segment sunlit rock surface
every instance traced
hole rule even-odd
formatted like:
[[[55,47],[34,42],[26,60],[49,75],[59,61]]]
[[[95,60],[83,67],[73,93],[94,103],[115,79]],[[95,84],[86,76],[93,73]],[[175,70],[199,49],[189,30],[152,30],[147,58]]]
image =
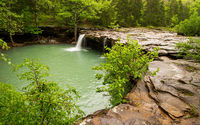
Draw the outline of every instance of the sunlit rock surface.
[[[98,111],[93,114],[88,116],[82,121],[78,124],[85,125],[199,125],[200,123],[200,68],[200,64],[193,62],[180,59],[178,60],[173,60],[166,57],[160,57],[160,60],[152,62],[149,68],[151,71],[156,70],[159,66],[160,70],[155,77],[147,75],[143,80],[138,82],[136,87],[128,94],[126,98],[129,102],[126,104],[121,104],[111,109],[107,110]]]
[[[127,37],[128,34],[130,37],[130,39],[137,40],[138,40],[140,45],[143,45],[145,50],[148,51],[150,51],[154,49],[152,48],[158,47],[160,48],[159,53],[159,55],[165,56],[163,55],[170,56],[176,56],[177,52],[177,51],[175,48],[175,44],[178,42],[186,42],[188,39],[188,37],[181,36],[176,33],[171,32],[167,31],[158,30],[154,29],[140,28],[121,28],[123,29],[118,29],[118,31],[108,30],[86,30],[80,31],[85,34],[87,35],[85,36],[89,38],[102,39],[106,37],[107,37],[108,40],[117,41],[120,37],[120,41],[124,43],[126,43]]]

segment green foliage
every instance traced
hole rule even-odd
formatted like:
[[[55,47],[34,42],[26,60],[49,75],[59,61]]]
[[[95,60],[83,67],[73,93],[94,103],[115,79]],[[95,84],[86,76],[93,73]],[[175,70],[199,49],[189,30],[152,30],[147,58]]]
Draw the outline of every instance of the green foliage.
[[[9,58],[8,60],[5,56],[5,54],[0,51],[0,59],[6,62],[10,65],[11,65],[11,62]],[[6,42],[4,42],[1,38],[0,41],[0,49],[1,49],[5,50],[3,49],[8,50],[9,48]]]
[[[181,22],[180,23],[180,24],[175,27],[175,28],[178,33],[190,36],[200,35],[200,15],[199,17],[197,12],[195,12],[190,18],[185,20]]]
[[[144,16],[143,25],[148,26],[148,25],[157,26],[161,26],[165,24],[165,17],[164,2],[161,0],[147,0],[145,4],[144,12]]]
[[[1,38],[0,40],[0,46],[3,50],[4,49],[8,50],[9,48],[7,45],[6,41],[5,43]]]
[[[8,1],[2,0],[0,3],[0,28],[4,30],[9,33],[11,42],[14,43],[13,38],[12,40],[12,35],[15,35],[16,32],[21,32],[21,28],[22,28],[20,21],[21,20],[21,16],[12,10],[12,7],[14,3],[12,0],[6,0]]]
[[[25,33],[29,33],[37,35],[38,34],[42,34],[43,29],[42,31],[41,29],[36,27],[32,27],[28,26],[29,27],[25,27],[24,30]]]
[[[179,23],[178,15],[174,15],[171,19],[171,26],[173,26],[173,27]]]
[[[139,45],[137,41],[131,40],[130,40],[128,36],[127,40],[127,44],[125,45],[120,42],[120,41],[113,46],[112,49],[107,49],[111,52],[104,54],[105,59],[106,63],[103,63],[99,66],[94,67],[95,70],[99,70],[103,72],[103,74],[101,73],[96,75],[96,78],[100,79],[103,78],[104,80],[103,84],[104,86],[100,88],[97,89],[97,92],[108,92],[111,97],[110,101],[112,105],[116,105],[122,102],[124,97],[134,86],[138,80],[142,79],[144,75],[148,72],[148,67],[150,62],[154,60],[154,58],[158,56],[157,49],[156,49],[152,52],[148,52],[146,53],[142,51],[142,47]],[[157,72],[155,72],[151,74],[155,74]]]
[[[114,1],[116,6],[115,9],[117,12],[117,16],[116,14],[118,22],[121,25],[119,26],[129,27],[133,26],[137,26],[140,21],[142,14],[143,4],[142,0],[118,0]]]
[[[105,1],[103,8],[101,8],[101,9],[97,14],[98,17],[100,17],[96,19],[95,22],[93,21],[95,23],[99,25],[107,27],[112,28],[112,29],[117,27],[118,20],[117,19],[117,14],[118,14],[116,10],[115,11],[116,7],[116,6],[114,2],[112,1],[107,1],[106,3]]]
[[[30,82],[27,86],[23,88],[23,92],[21,93],[17,92],[10,87],[4,84],[0,84],[0,117],[0,123],[5,124],[42,124],[40,125],[49,124],[71,124],[73,123],[83,116],[83,113],[75,103],[78,99],[80,97],[78,93],[73,87],[67,86],[65,90],[59,87],[58,83],[52,81],[48,81],[44,78],[50,75],[48,73],[49,68],[45,65],[41,64],[37,61],[34,61],[30,59],[25,59],[24,63],[21,64],[14,67],[15,70],[20,70],[26,71],[18,75],[20,79],[24,79]],[[22,69],[20,68],[25,67]]]
[[[200,4],[199,0],[193,1],[171,0],[166,1],[162,0],[97,0],[66,0],[68,1],[60,0],[1,0],[0,5],[0,27],[1,29],[10,33],[11,37],[17,32],[26,32],[35,34],[39,34],[42,32],[37,28],[40,26],[68,26],[73,29],[75,29],[76,33],[79,25],[99,26],[103,26],[111,28],[114,28],[122,26],[124,27],[141,26],[146,26],[150,25],[155,26],[167,26],[172,27],[184,20],[188,18],[196,10],[200,16]]]
[[[196,0],[192,3],[191,8],[191,13],[197,12],[200,17],[200,0]]]
[[[190,38],[190,40],[184,43],[177,43],[176,47],[177,47],[180,52],[180,54],[184,56],[184,58],[189,59],[193,59],[199,61],[200,61],[200,39]]]
[[[10,85],[4,84],[0,82],[0,124],[22,124],[29,121],[25,121],[27,116],[26,111],[24,96],[20,93],[13,89]]]

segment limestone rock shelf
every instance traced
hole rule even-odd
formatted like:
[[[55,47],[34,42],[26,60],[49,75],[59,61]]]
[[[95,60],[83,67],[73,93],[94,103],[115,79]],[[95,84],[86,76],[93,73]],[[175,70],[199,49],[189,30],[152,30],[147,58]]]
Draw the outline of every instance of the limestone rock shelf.
[[[131,39],[136,40],[138,40],[140,45],[144,46],[144,49],[147,51],[151,51],[153,48],[158,47],[160,48],[159,53],[159,55],[166,56],[176,56],[177,52],[177,51],[175,48],[175,44],[178,42],[186,42],[188,39],[188,37],[182,36],[177,35],[177,33],[175,33],[167,31],[157,30],[142,28],[125,28],[121,29],[117,30],[119,31],[107,30],[83,30],[80,32],[86,34],[86,38],[90,39],[88,41],[92,39],[96,39],[93,41],[99,41],[103,42],[103,39],[106,38],[108,39],[109,46],[115,42],[120,38],[120,41],[124,43],[126,43],[127,35],[129,35]]]
[[[160,57],[160,61],[155,61],[150,64],[150,70],[155,70],[159,66],[160,70],[155,77],[147,76],[141,81],[138,82],[136,87],[128,94],[126,98],[130,103],[125,104],[121,104],[109,110],[105,110],[99,111],[85,118],[80,124],[83,125],[199,125],[200,123],[200,68],[200,64],[198,63],[186,61],[181,59],[177,60],[172,60],[167,57]]]

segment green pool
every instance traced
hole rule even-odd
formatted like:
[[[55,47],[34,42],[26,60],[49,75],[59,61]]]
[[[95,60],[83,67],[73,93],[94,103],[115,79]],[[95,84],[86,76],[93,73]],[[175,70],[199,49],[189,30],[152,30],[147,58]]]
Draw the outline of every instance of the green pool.
[[[105,108],[108,104],[108,97],[105,97],[101,94],[95,92],[96,87],[101,86],[101,81],[97,81],[95,78],[95,72],[91,68],[96,65],[97,65],[104,60],[100,58],[100,53],[90,49],[85,50],[81,51],[73,51],[75,52],[66,51],[67,48],[71,48],[72,46],[64,44],[57,45],[34,45],[22,47],[12,48],[10,50],[5,52],[8,58],[11,58],[13,63],[18,64],[23,62],[24,58],[31,58],[35,59],[40,58],[41,62],[49,66],[50,68],[50,74],[53,75],[47,79],[59,82],[59,85],[64,88],[66,84],[68,84],[76,88],[80,92],[81,98],[79,102],[77,102],[81,107],[82,110],[87,114],[93,113],[94,111]],[[17,90],[21,90],[22,87],[25,86],[26,81],[21,81],[17,78],[16,73],[13,73],[11,68],[4,62],[0,60],[0,81],[5,83],[9,83],[13,85]]]

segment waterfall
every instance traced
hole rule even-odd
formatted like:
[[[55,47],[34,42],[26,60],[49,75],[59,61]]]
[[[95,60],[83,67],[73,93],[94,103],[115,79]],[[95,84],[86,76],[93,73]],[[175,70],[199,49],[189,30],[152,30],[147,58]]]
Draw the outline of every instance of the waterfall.
[[[76,45],[76,47],[70,48],[65,49],[68,51],[81,51],[81,47],[83,40],[85,36],[85,34],[81,34],[78,39],[78,41]]]
[[[81,34],[78,39],[78,41],[75,48],[79,50],[81,49],[81,44],[82,46],[83,39],[85,35],[86,34]]]

